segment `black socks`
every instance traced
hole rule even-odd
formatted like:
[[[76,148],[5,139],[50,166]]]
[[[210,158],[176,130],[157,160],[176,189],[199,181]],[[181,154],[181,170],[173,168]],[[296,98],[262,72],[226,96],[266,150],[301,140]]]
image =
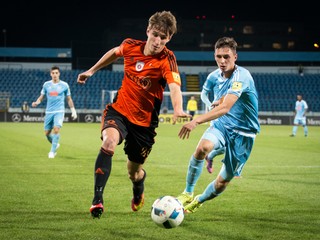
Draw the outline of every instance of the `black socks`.
[[[144,181],[146,177],[146,172],[143,168],[142,170],[144,171],[144,175],[142,179],[141,180],[137,182],[133,182],[133,191],[134,199],[134,203],[139,203],[142,193],[143,195],[144,189]]]
[[[115,152],[104,150],[106,149],[101,148],[96,160],[95,166],[94,183],[94,195],[93,204],[103,203],[103,192],[106,184],[111,172],[112,164],[112,157],[114,153]]]

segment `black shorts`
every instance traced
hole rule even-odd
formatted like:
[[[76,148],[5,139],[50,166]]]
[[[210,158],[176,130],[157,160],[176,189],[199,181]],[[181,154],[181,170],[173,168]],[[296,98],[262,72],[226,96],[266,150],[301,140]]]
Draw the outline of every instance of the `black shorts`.
[[[157,135],[154,127],[144,127],[133,124],[129,122],[127,118],[108,105],[104,111],[103,120],[101,128],[101,132],[105,129],[109,127],[115,128],[119,131],[120,135],[120,140],[118,144],[119,145],[125,140],[124,146],[124,150],[129,160],[136,163],[143,164],[145,160],[148,156],[152,149],[152,147],[155,142],[155,136]]]

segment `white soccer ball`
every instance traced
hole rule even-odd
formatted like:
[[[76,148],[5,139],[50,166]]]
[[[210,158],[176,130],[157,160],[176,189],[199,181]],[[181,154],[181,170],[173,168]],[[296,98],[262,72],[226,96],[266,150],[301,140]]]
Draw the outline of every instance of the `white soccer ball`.
[[[156,199],[152,205],[151,212],[151,217],[154,222],[159,226],[165,228],[174,228],[180,225],[182,222],[184,218],[184,210],[183,206],[180,202],[179,200],[172,196],[164,196],[157,199]]]

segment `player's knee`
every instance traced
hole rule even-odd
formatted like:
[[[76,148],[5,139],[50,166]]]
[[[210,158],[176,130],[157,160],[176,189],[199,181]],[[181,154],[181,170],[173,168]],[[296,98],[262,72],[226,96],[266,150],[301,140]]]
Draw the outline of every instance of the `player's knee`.
[[[213,147],[212,143],[202,142],[202,143],[198,145],[196,151],[198,156],[199,155],[204,155],[204,156],[208,154],[213,148]]]
[[[133,182],[137,182],[141,179],[139,179],[139,174],[137,172],[133,173],[128,172],[128,178]]]
[[[135,175],[128,172],[128,177],[133,183],[136,179]]]
[[[58,134],[60,130],[60,128],[58,127],[54,127],[53,129],[53,133],[56,134]]]
[[[103,139],[102,144],[102,148],[103,148],[108,151],[112,151],[114,152],[117,145],[117,141],[115,139],[111,138],[105,138],[107,139]]]

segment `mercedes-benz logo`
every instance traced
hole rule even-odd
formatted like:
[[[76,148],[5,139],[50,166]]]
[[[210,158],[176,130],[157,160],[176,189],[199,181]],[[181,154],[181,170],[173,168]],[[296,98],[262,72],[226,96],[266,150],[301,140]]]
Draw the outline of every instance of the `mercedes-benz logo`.
[[[20,114],[16,113],[11,116],[13,117],[11,117],[13,122],[21,122],[21,118],[22,119]]]
[[[85,118],[85,122],[90,123],[91,123],[95,120],[94,119],[93,115],[89,114],[87,116],[86,114],[84,120]]]

